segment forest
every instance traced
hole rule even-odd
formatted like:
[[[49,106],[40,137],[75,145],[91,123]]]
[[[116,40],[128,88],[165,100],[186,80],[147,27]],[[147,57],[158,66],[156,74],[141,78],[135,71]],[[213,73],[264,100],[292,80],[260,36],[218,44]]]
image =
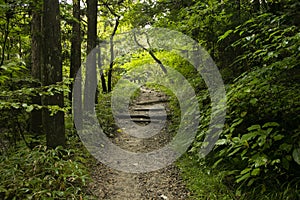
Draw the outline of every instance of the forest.
[[[222,200],[300,200],[300,107],[300,1],[294,0],[0,0],[0,199],[10,200],[25,199],[117,199],[150,199],[175,200],[179,199]]]

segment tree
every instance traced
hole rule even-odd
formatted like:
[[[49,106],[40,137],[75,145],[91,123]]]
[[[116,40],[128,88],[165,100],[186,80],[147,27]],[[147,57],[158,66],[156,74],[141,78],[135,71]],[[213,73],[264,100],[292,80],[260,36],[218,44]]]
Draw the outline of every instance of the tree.
[[[78,0],[73,0],[73,15],[74,19],[72,22],[72,29],[71,48],[71,53],[70,72],[70,78],[75,78],[77,73],[80,68],[81,64],[81,27],[80,23],[81,19],[80,14],[80,1]],[[69,97],[70,101],[72,101],[72,88],[73,84],[71,84],[70,92]]]
[[[37,0],[33,0],[33,7],[31,25],[31,73],[32,77],[38,81],[41,81],[41,55],[42,47],[41,26],[41,5]],[[42,114],[41,110],[33,110],[31,114],[31,131],[34,133],[38,134],[42,133]],[[35,104],[41,104],[41,98],[39,95],[35,95],[37,96],[32,97],[32,103]],[[39,86],[40,84],[38,83],[34,86]]]
[[[81,27],[80,20],[81,22],[80,11],[80,1],[78,0],[73,0],[73,16],[75,19],[72,23],[71,54],[70,79],[71,78],[75,79],[75,77],[79,79],[81,79],[82,78],[80,69],[81,65]],[[82,94],[81,85],[81,80],[77,83],[80,84],[79,87],[75,87],[77,91],[76,92],[76,101],[72,101],[74,102],[73,106],[74,110],[74,116],[77,115],[79,119],[83,118],[81,117],[82,109],[82,102],[81,98]],[[70,92],[69,97],[71,103],[73,94],[72,90],[73,88],[73,84],[71,84]],[[81,123],[77,125],[76,129],[81,129]],[[82,120],[78,120],[76,121],[80,121]]]
[[[59,0],[44,0],[43,9],[42,25],[43,43],[42,68],[42,78],[41,76],[43,86],[48,86],[62,81],[62,63],[61,52],[60,25]],[[43,109],[43,126],[47,141],[47,146],[54,148],[60,145],[64,145],[65,143],[64,113],[61,111],[56,112],[58,113],[53,114],[47,109]],[[62,92],[56,93],[51,96],[42,96],[42,104],[45,106],[57,105],[60,107],[64,107],[64,97]]]
[[[91,91],[95,91],[90,88],[94,86],[93,85],[92,82],[97,80],[96,61],[96,54],[92,50],[96,47],[97,43],[97,0],[87,0],[87,18],[88,22],[87,41],[87,53],[90,57],[91,58],[86,67],[85,82],[85,88],[84,92],[86,93],[83,95],[89,99],[94,95],[89,92]],[[88,101],[84,100],[84,109],[88,111],[92,111],[92,104]],[[95,101],[97,100],[97,96],[96,94]]]
[[[116,13],[110,8],[108,4],[105,4],[106,7],[115,18],[115,23],[113,31],[110,38],[110,53],[111,57],[110,64],[108,72],[108,92],[111,92],[112,90],[112,74],[114,62],[114,56],[115,58],[114,51],[114,43],[113,41],[119,25],[119,21],[121,16]]]

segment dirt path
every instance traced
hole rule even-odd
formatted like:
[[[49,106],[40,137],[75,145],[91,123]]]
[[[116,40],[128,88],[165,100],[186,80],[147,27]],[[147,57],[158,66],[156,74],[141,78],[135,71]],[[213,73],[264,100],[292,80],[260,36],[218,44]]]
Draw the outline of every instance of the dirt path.
[[[99,162],[95,167],[92,174],[94,181],[91,185],[91,192],[100,199],[107,200],[157,200],[161,199],[166,200],[176,200],[187,199],[189,193],[185,188],[185,186],[179,175],[179,171],[173,164],[163,169],[151,172],[143,173],[126,173],[112,169]],[[165,124],[161,124],[162,119],[166,119],[168,111],[165,111],[168,97],[163,94],[146,88],[141,88],[141,94],[130,107],[131,120],[139,124],[141,128],[132,127],[131,130],[123,130],[111,141],[123,149],[134,152],[149,152],[162,147],[172,139],[171,135],[168,131],[168,120]],[[150,115],[153,124],[152,129],[143,129],[143,126],[146,126],[150,120]],[[125,119],[129,116],[119,116]],[[126,133],[130,131],[130,135]]]

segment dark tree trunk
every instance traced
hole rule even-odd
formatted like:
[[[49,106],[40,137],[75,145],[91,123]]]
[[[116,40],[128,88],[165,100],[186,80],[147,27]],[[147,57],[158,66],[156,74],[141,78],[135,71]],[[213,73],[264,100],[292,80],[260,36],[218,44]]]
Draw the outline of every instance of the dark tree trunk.
[[[4,40],[2,46],[1,58],[0,65],[1,67],[4,63],[5,59],[5,53],[7,45],[9,33],[10,22],[11,16],[12,18],[11,12],[9,9],[6,13],[6,23],[4,33]],[[9,56],[9,53],[8,54]]]
[[[77,73],[81,66],[81,33],[80,20],[81,22],[80,13],[80,0],[73,0],[73,16],[76,20],[75,19],[72,23],[72,29],[71,48],[71,59],[70,74],[70,78],[75,78]],[[72,92],[73,84],[71,84],[70,89],[69,99],[72,103]]]
[[[114,37],[118,28],[119,24],[120,16],[116,13],[114,11],[106,2],[105,6],[110,12],[115,18],[116,16],[115,25],[113,31],[110,38],[110,53],[111,57],[110,60],[110,64],[108,72],[108,92],[111,92],[112,90],[112,76],[114,61],[115,57],[114,52]]]
[[[97,42],[97,0],[87,0],[87,16],[88,24],[87,41],[87,54],[89,54],[92,49],[96,47]]]
[[[32,15],[31,28],[31,63],[32,61],[31,70],[31,74],[33,78],[40,82],[41,80],[41,54],[42,48],[41,25],[41,15],[40,13],[42,8],[39,6],[37,1],[34,1],[34,6]],[[36,134],[41,134],[42,132],[42,111],[40,110],[33,110],[31,113],[31,131]],[[41,98],[39,95],[32,97],[32,103],[35,104],[41,105]],[[40,83],[37,82],[34,86],[36,87],[40,86]]]
[[[114,29],[111,36],[110,41],[110,52],[111,56],[110,65],[108,73],[108,92],[111,92],[112,90],[112,73],[114,62],[115,55],[114,54],[114,41],[113,43],[114,37],[115,35],[119,25],[119,21],[120,17],[118,15],[115,23]]]
[[[82,80],[81,73],[81,67],[81,33],[80,20],[81,22],[80,13],[80,0],[73,0],[73,16],[77,21],[74,20],[72,25],[73,33],[71,41],[72,42],[71,47],[71,61],[70,74],[70,78],[76,79]],[[78,91],[74,91],[76,92],[76,98],[74,95],[74,100],[72,100],[73,92],[73,84],[71,84],[70,92],[69,97],[70,101],[72,104],[74,112],[74,117],[77,117],[76,122],[77,120],[76,127],[79,131],[82,127],[81,118],[82,120],[82,96],[81,85],[82,87],[81,81],[77,81],[78,85],[74,88]]]
[[[93,82],[97,80],[96,59],[96,54],[94,50],[92,54],[92,50],[96,47],[97,42],[97,0],[87,0],[87,18],[88,22],[87,41],[87,52],[89,59],[90,57],[89,61],[86,66],[85,81],[84,93],[85,99],[90,99],[94,97],[95,97],[95,101],[97,104],[97,95],[91,93],[95,91],[93,87],[94,87]],[[89,101],[84,100],[84,109],[87,111],[93,111],[93,104]]]
[[[62,81],[62,65],[61,48],[60,27],[59,0],[44,0],[42,22],[43,44],[42,69],[42,82],[43,86],[54,84]],[[52,116],[49,110],[45,109],[43,111],[43,127],[46,134],[47,146],[53,148],[65,144],[65,135],[64,118],[64,114],[61,110]],[[63,108],[64,104],[64,99],[63,92],[49,96],[43,96],[42,101],[43,105],[57,105]]]
[[[100,48],[99,48],[97,56],[98,60],[98,67],[100,70],[100,76],[101,80],[102,90],[103,93],[107,93],[106,81],[105,79],[104,72],[102,68],[101,57],[101,52]]]

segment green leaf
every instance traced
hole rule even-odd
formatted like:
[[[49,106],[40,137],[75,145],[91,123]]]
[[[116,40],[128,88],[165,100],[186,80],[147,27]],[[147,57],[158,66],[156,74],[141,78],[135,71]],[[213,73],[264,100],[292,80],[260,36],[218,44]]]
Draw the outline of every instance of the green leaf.
[[[295,150],[294,148],[292,155],[295,162],[299,165],[300,165],[300,148],[296,148]]]
[[[214,166],[213,164],[212,168],[216,168],[217,167],[219,163],[223,161],[223,158],[220,159],[214,163]]]
[[[284,138],[286,136],[282,135],[278,134],[280,135],[276,135],[272,138],[276,141],[278,141]]]
[[[261,135],[258,139],[258,144],[259,146],[263,146],[265,144],[266,140],[266,136],[264,134],[262,137]]]
[[[238,121],[233,123],[231,126],[231,128],[235,127],[243,122],[244,119],[239,119]]]
[[[251,89],[249,88],[245,90],[246,93],[250,93],[251,91]]]
[[[290,152],[292,148],[292,145],[290,144],[284,143],[280,145],[279,148],[281,150],[288,152]]]
[[[251,104],[254,105],[257,103],[258,99],[256,98],[252,98],[250,101]]]
[[[261,128],[261,126],[257,124],[258,125],[253,125],[246,129],[249,131],[258,130],[262,129]]]
[[[227,139],[220,139],[214,144],[217,145],[223,145],[227,143]]]
[[[247,186],[251,186],[254,182],[254,181],[257,179],[253,178],[248,182]]]
[[[35,108],[33,107],[35,106],[31,105],[26,108],[26,112],[30,112]]]
[[[255,168],[251,173],[252,176],[256,176],[260,174],[260,168]]]
[[[285,169],[288,170],[289,170],[290,163],[289,162],[287,158],[283,158],[282,160],[282,164]]]
[[[251,169],[252,168],[247,168],[243,170],[242,170],[240,174],[242,174],[240,175],[244,174],[248,173]]]
[[[223,40],[229,36],[233,31],[234,30],[230,30],[226,31],[221,37],[220,35],[218,42]]]
[[[258,134],[258,132],[249,132],[251,133],[244,134],[241,139],[242,140],[246,140],[247,141],[257,136]]]
[[[241,147],[240,147],[238,148],[237,148],[232,152],[229,154],[228,153],[228,157],[229,157],[235,154],[239,151],[240,151]]]
[[[245,174],[236,180],[237,183],[239,183],[244,180],[248,179],[250,177],[250,173],[247,173]]]
[[[252,156],[251,160],[254,161],[255,165],[255,168],[262,166],[267,164],[268,160],[266,155],[262,154],[254,154],[256,155]]]
[[[16,109],[19,109],[20,107],[21,106],[17,103],[12,103],[11,106]]]
[[[241,113],[241,117],[245,117],[247,113],[246,111],[245,111]]]
[[[277,126],[277,127],[281,125],[276,122],[268,122],[266,123],[262,126],[264,128],[269,127],[273,127]]]

